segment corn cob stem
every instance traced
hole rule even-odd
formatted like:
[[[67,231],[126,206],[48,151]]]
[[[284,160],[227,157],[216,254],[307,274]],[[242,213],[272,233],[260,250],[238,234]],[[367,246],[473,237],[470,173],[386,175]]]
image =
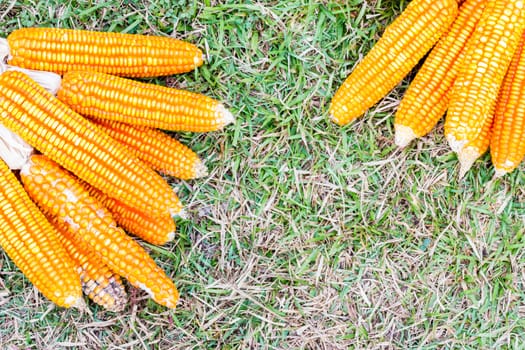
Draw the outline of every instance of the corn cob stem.
[[[162,214],[168,211],[175,215],[180,212],[182,207],[178,198],[168,185],[161,177],[130,154],[128,150],[116,142],[94,125],[68,108],[24,74],[19,72],[8,71],[0,75],[0,93],[2,97],[0,105],[0,122],[19,135],[30,144],[81,178],[110,195],[133,207]]]
[[[520,43],[512,60],[501,88],[497,102],[494,120],[493,132],[490,145],[492,162],[495,169],[495,176],[499,177],[514,170],[524,158],[525,154],[525,42],[525,31],[524,29]]]
[[[450,97],[450,103],[445,124],[445,134],[449,144],[453,151],[458,152],[466,145],[477,139],[492,121],[494,108],[500,87],[515,50],[518,45],[522,32],[525,27],[525,12],[523,0],[488,0],[480,20],[472,36],[468,41],[464,58],[456,80],[453,85]]]
[[[447,29],[457,15],[457,2],[453,0],[413,0],[396,20],[388,26],[380,40],[374,46],[343,83],[333,97],[330,108],[330,118],[339,125],[347,124],[363,114],[383,97],[400,82],[403,78],[431,48],[439,38]]]
[[[62,81],[62,85],[58,93],[57,97],[80,114],[99,119],[117,121],[129,124],[140,125],[167,130],[205,132],[218,130],[234,121],[233,115],[218,101],[204,95],[182,90],[135,81],[106,74],[86,71],[76,71],[65,74]]]
[[[9,64],[25,68],[55,72],[61,74],[71,70],[86,70],[99,71],[121,76],[140,77],[150,77],[164,75],[169,75],[191,71],[203,63],[203,52],[192,44],[168,37],[138,35],[52,28],[23,28],[14,31],[5,39],[0,40],[0,60],[7,56]]]
[[[55,163],[43,156],[33,156],[28,164],[21,169],[21,177],[27,191],[47,215],[53,217],[55,222],[68,228],[62,232],[81,249],[85,251],[92,250],[111,270],[127,279],[134,286],[148,292],[155,301],[170,308],[175,308],[179,296],[176,287],[138,243],[124,233],[116,224],[108,211],[87,192],[78,182],[76,178]]]
[[[60,244],[55,230],[28,196],[19,182],[6,164],[0,160],[0,208],[2,215],[0,229],[0,245],[33,285],[45,296],[59,306],[66,307],[83,307],[84,303],[81,297],[82,292],[79,277],[74,269],[74,265],[64,249]]]
[[[141,160],[154,169],[162,173],[186,180],[206,176],[208,170],[196,153],[182,143],[159,130],[142,126],[137,126],[116,122],[102,121],[94,122],[107,134],[127,147]]]
[[[26,163],[34,152],[34,148],[23,140],[22,138],[0,123],[0,157],[8,166],[11,170],[18,170]]]
[[[487,0],[467,0],[460,8],[457,18],[432,50],[405,93],[395,116],[395,144],[401,147],[405,147],[414,139],[425,135],[430,132],[447,110],[450,90],[457,75],[461,60],[465,53],[465,46],[481,16]]]

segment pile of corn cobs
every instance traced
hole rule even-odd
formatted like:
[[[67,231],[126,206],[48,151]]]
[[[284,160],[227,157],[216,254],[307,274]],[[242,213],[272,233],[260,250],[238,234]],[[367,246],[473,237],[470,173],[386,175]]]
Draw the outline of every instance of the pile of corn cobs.
[[[129,233],[153,244],[165,244],[175,237],[174,216],[183,214],[183,207],[175,193],[158,172],[184,179],[192,179],[206,175],[206,167],[193,151],[161,130],[207,132],[221,129],[233,121],[233,117],[220,102],[203,95],[132,80],[123,77],[150,77],[187,72],[203,64],[203,53],[193,45],[173,38],[46,28],[26,28],[17,30],[0,42],[0,54],[3,60],[0,78],[0,154],[0,200],[1,206],[0,245],[28,278],[46,297],[62,307],[80,307],[85,305],[81,290],[97,303],[112,311],[123,310],[127,299],[121,276],[132,285],[145,291],[159,304],[175,309],[180,294],[173,283]]]

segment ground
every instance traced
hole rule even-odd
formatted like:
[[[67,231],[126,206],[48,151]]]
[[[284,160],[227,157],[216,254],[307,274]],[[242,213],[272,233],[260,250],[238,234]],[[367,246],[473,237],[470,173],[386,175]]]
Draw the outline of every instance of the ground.
[[[219,132],[207,134],[181,133],[174,134],[206,160],[210,175],[192,182],[169,179],[187,206],[188,220],[179,220],[177,241],[162,247],[144,245],[179,287],[182,297],[178,310],[168,310],[150,301],[144,293],[129,287],[130,303],[123,313],[113,314],[90,304],[88,312],[57,308],[35,290],[4,253],[0,252],[0,347],[4,349],[290,349],[381,349],[400,348],[441,349],[518,348],[524,345],[525,192],[523,168],[497,180],[488,155],[478,161],[464,179],[458,179],[458,161],[444,141],[442,122],[432,133],[401,150],[393,144],[393,114],[413,73],[367,114],[349,126],[339,127],[328,121],[327,108],[333,92],[409,1],[312,1],[302,0],[247,2],[220,1],[130,0],[77,1],[73,0],[3,0],[0,5],[0,34],[4,36],[18,27],[50,26],[175,36],[195,43],[206,52],[207,64],[192,73],[152,81],[202,93],[221,100],[237,117],[236,123]]]

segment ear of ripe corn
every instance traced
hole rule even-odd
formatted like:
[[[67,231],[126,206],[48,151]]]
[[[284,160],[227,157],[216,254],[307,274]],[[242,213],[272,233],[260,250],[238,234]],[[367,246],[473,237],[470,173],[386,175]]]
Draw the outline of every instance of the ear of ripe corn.
[[[61,87],[58,92],[58,98],[82,115],[100,119],[117,121],[137,125],[142,125],[166,130],[204,132],[217,130],[234,121],[232,114],[218,101],[204,95],[182,90],[151,84],[144,83],[100,73],[85,71],[76,71],[64,75]]]
[[[120,277],[111,271],[98,257],[92,250],[85,251],[80,247],[76,246],[73,241],[67,238],[70,234],[62,232],[68,228],[63,224],[56,224],[56,228],[59,234],[59,239],[66,251],[76,264],[80,277],[84,294],[86,295],[96,303],[108,310],[115,312],[122,311],[127,303],[127,296]]]
[[[449,29],[439,40],[428,56],[404,95],[395,116],[396,144],[402,148],[415,138],[423,136],[430,132],[447,110],[450,90],[457,75],[467,41],[471,36],[481,16],[487,0],[466,0],[460,8],[456,19]]]
[[[332,120],[339,125],[347,124],[363,114],[383,97],[400,82],[403,78],[433,46],[454,20],[457,14],[457,2],[453,0],[412,0],[400,16],[388,26],[381,38],[347,78],[335,94],[332,100],[329,112]]]
[[[106,195],[97,189],[84,182],[81,182],[84,188],[96,199],[110,211],[117,224],[130,233],[152,244],[159,245],[163,245],[173,240],[175,236],[176,224],[170,215],[157,216],[153,216],[148,213],[139,211],[124,204]]]
[[[133,207],[162,214],[169,210],[175,214],[180,211],[181,205],[176,195],[160,176],[141,162],[126,149],[90,122],[69,108],[22,73],[11,71],[0,74],[0,122],[20,136],[27,142],[84,180],[108,194]]]
[[[21,177],[26,189],[33,199],[47,215],[55,217],[56,221],[66,225],[68,229],[63,231],[71,241],[84,250],[92,249],[96,254],[111,270],[127,279],[134,286],[148,292],[156,302],[171,308],[175,308],[179,296],[175,285],[155,263],[142,247],[117,226],[110,213],[85,190],[72,175],[47,158],[40,156],[33,156],[28,164],[21,171]]]
[[[4,162],[0,160],[0,210],[2,214],[0,221],[0,245],[11,259],[38,290],[46,297],[61,307],[70,307],[75,306],[79,307],[83,305],[81,287],[79,277],[75,270],[73,263],[58,240],[56,231],[28,196],[15,176]]]
[[[117,122],[103,121],[99,121],[94,123],[99,125],[104,132],[130,149],[135,155],[149,166],[162,173],[186,180],[201,177],[207,175],[207,170],[200,158],[191,149],[172,137],[157,129],[141,126],[136,126]]]
[[[525,155],[525,47],[525,31],[524,31],[519,45],[512,60],[501,88],[496,106],[493,129],[490,146],[492,162],[496,172],[496,176],[501,176],[515,169],[523,159]]]
[[[472,36],[467,43],[466,52],[456,80],[453,85],[450,97],[450,103],[445,122],[445,134],[449,144],[453,151],[458,152],[467,144],[477,138],[487,124],[492,124],[493,112],[499,89],[525,26],[525,12],[523,0],[488,0],[480,20]]]
[[[168,37],[139,35],[52,28],[23,28],[13,31],[7,38],[10,54],[9,64],[25,68],[55,72],[61,74],[73,70],[86,70],[99,71],[121,76],[140,77],[148,77],[168,75],[190,71],[203,64],[203,56],[202,51],[192,44]]]

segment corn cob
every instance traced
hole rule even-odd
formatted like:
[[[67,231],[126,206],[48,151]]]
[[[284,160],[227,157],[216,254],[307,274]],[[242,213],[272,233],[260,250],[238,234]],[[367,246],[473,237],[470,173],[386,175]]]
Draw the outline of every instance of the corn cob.
[[[159,130],[147,127],[107,121],[94,122],[105,132],[113,138],[129,148],[135,155],[149,166],[162,173],[186,180],[206,176],[207,174],[207,169],[196,153],[182,143]]]
[[[480,20],[472,36],[468,41],[464,58],[456,80],[452,88],[449,107],[445,123],[445,134],[449,144],[453,151],[458,152],[467,144],[477,138],[488,125],[492,124],[493,112],[499,89],[525,26],[525,12],[523,0],[488,0]]]
[[[395,116],[395,141],[398,146],[404,147],[415,138],[423,136],[430,132],[447,110],[450,90],[455,79],[463,56],[465,52],[464,47],[472,34],[481,16],[487,0],[467,0],[460,8],[456,19],[449,29],[438,42],[432,50],[405,93]]]
[[[492,162],[495,168],[495,176],[501,176],[515,169],[523,159],[525,155],[525,52],[524,48],[525,44],[525,32],[524,30],[520,43],[508,70],[504,81],[501,88],[496,107],[493,128],[493,132],[490,143]]]
[[[2,59],[7,55],[9,64],[25,68],[55,72],[61,74],[73,70],[88,70],[99,71],[121,76],[140,77],[148,77],[168,75],[190,71],[203,64],[203,56],[202,51],[192,44],[168,37],[152,36],[51,28],[24,28],[13,31],[1,44],[0,54]]]
[[[61,243],[75,263],[80,277],[84,294],[101,306],[110,311],[116,312],[124,310],[127,301],[127,296],[120,277],[114,273],[91,251],[83,251],[67,238],[68,234],[62,232],[68,228],[59,224],[55,226],[59,234],[59,239]]]
[[[128,124],[141,125],[167,130],[204,132],[217,130],[234,121],[232,114],[218,101],[204,95],[162,86],[144,83],[100,73],[85,71],[78,71],[65,74],[57,97],[80,114],[95,118],[123,122]]]
[[[85,190],[78,182],[76,178],[52,161],[42,156],[33,156],[28,164],[21,169],[21,177],[27,191],[33,199],[48,216],[52,216],[57,223],[66,225],[68,230],[62,230],[73,243],[84,251],[93,250],[97,255],[111,270],[127,279],[134,286],[148,292],[155,301],[170,308],[175,308],[178,298],[178,291],[172,282],[147,254],[144,249],[116,225],[110,213]]]
[[[329,111],[331,119],[339,125],[347,124],[363,114],[383,97],[400,82],[403,78],[433,46],[454,20],[457,14],[457,2],[453,0],[413,0],[396,20],[388,26],[380,40],[374,46],[343,83],[333,97]]]
[[[78,275],[74,269],[74,265],[64,249],[59,243],[56,232],[52,226],[31,200],[5,162],[0,160],[0,208],[2,215],[0,230],[0,245],[33,285],[46,297],[58,305],[64,307],[81,307],[83,304],[81,287]]]
[[[0,74],[0,93],[3,98],[0,102],[0,122],[23,138],[30,144],[75,174],[89,183],[130,206],[162,215],[167,211],[177,214],[182,209],[178,198],[165,181],[156,173],[130,154],[128,150],[116,142],[90,122],[74,112],[22,73],[11,71]]]
[[[169,215],[157,216],[153,216],[148,213],[141,212],[129,207],[122,203],[106,195],[97,189],[84,182],[80,182],[89,193],[93,197],[108,209],[117,223],[128,232],[152,244],[159,245],[163,245],[173,240],[175,236],[176,225],[173,219]]]

